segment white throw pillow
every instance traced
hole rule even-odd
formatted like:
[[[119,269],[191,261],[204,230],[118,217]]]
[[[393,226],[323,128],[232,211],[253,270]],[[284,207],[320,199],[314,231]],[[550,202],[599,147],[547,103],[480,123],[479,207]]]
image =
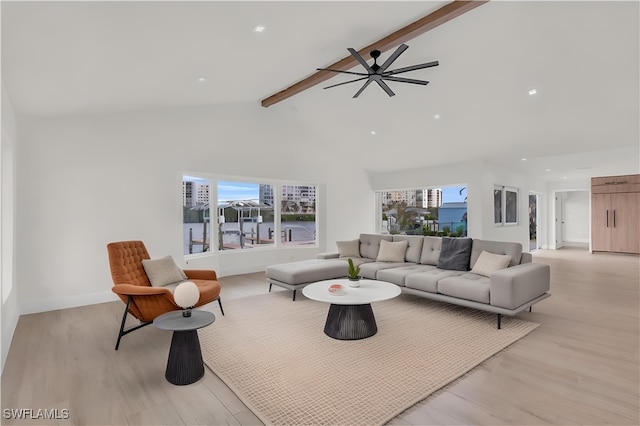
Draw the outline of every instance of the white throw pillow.
[[[339,257],[344,258],[342,257],[360,258],[360,242],[358,238],[354,240],[346,241],[337,241],[336,243],[339,253]]]
[[[507,255],[500,255],[492,253],[486,251],[482,251],[471,271],[472,273],[489,277],[495,271],[507,268],[511,260],[511,256]]]
[[[408,241],[406,240],[394,242],[390,242],[385,240],[380,240],[380,247],[378,255],[375,261],[382,262],[405,262],[405,256],[408,245]]]
[[[163,258],[157,259],[143,259],[142,262],[143,267],[152,286],[158,287],[176,283],[186,279],[187,278],[183,271],[177,265],[170,255]]]

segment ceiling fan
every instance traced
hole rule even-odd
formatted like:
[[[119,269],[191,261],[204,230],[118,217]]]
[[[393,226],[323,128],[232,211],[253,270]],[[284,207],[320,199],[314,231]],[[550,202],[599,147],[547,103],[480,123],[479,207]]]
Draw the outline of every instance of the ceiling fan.
[[[382,53],[378,50],[374,50],[369,53],[375,62],[370,66],[354,48],[347,48],[351,54],[365,69],[368,73],[355,72],[335,69],[323,68],[316,68],[320,71],[327,71],[363,76],[359,78],[325,87],[324,89],[331,88],[358,81],[367,80],[364,84],[356,93],[352,98],[357,98],[368,85],[374,81],[390,96],[396,95],[383,80],[422,85],[428,85],[428,81],[399,77],[395,77],[396,74],[437,66],[439,65],[438,61],[434,61],[387,71],[388,67],[409,47],[403,43],[396,50],[382,65],[377,65],[377,60]]]

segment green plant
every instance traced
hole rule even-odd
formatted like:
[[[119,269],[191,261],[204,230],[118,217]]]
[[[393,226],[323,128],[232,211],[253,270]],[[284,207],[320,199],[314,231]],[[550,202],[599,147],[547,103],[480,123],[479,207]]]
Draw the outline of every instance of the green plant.
[[[459,235],[463,235],[464,231],[464,226],[462,225],[458,225],[456,228],[456,233]]]
[[[444,235],[448,235],[447,236],[451,233],[451,231],[450,227],[446,226],[444,228],[443,226],[442,233],[443,231]]]
[[[355,266],[352,259],[348,257],[347,262],[348,260],[348,275],[349,279],[356,280],[359,278],[360,268],[359,266]]]

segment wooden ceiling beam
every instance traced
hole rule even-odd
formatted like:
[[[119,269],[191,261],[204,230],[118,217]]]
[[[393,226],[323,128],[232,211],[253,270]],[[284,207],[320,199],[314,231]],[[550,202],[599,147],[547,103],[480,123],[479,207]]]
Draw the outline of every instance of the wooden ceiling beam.
[[[462,1],[456,0],[412,23],[359,50],[360,55],[364,57],[371,51],[376,49],[384,52],[412,39],[489,1],[485,0]],[[312,87],[335,76],[336,75],[328,72],[317,71],[304,79],[260,101],[263,107],[268,107],[286,99]],[[324,68],[347,70],[357,65],[357,59],[350,55]]]

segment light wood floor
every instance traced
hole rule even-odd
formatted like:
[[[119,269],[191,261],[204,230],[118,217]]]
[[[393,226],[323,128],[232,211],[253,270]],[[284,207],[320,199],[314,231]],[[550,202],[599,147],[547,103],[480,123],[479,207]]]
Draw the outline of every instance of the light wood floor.
[[[533,261],[552,265],[552,297],[536,305],[532,313],[523,313],[518,316],[538,322],[541,326],[458,381],[402,414],[390,423],[398,425],[496,424],[617,424],[639,425],[640,259],[633,256],[600,254],[594,255],[580,249],[564,249],[556,251],[538,251]],[[124,305],[119,301],[84,307],[22,316],[19,321],[2,377],[2,408],[70,409],[70,420],[28,422],[2,419],[2,424],[99,424],[134,425],[231,424],[252,425],[261,423],[215,375],[207,370],[202,381],[186,386],[173,386],[163,379],[171,333],[149,326],[124,337],[119,350],[114,352],[115,338]],[[262,273],[221,278],[223,301],[266,292],[268,287]],[[210,309],[219,315],[217,304]]]

